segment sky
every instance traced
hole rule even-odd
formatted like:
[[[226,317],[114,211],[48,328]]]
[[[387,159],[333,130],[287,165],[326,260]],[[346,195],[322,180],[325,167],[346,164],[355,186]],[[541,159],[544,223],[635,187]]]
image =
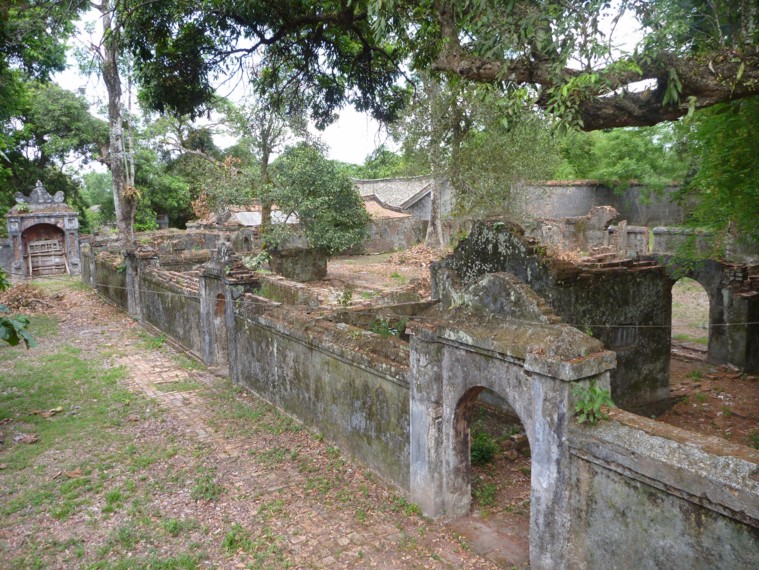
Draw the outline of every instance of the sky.
[[[377,147],[386,142],[387,136],[381,129],[379,123],[366,114],[357,112],[353,107],[347,107],[342,110],[338,120],[323,131],[318,131],[315,127],[311,128],[312,133],[320,137],[328,148],[328,158],[355,164],[362,164],[367,156],[373,152]],[[54,80],[65,89],[82,93],[92,105],[91,111],[97,114],[98,100],[104,105],[106,100],[106,92],[103,83],[96,76],[84,77],[79,75],[72,48],[68,55],[68,69],[54,76]],[[98,43],[100,36],[100,27],[97,17],[97,11],[93,10],[84,16],[83,21],[78,24],[79,34],[70,47],[82,46],[84,42]],[[233,144],[235,139],[228,136],[219,136],[214,139],[218,146],[225,148]],[[242,97],[242,87],[229,95],[234,101],[238,92]]]

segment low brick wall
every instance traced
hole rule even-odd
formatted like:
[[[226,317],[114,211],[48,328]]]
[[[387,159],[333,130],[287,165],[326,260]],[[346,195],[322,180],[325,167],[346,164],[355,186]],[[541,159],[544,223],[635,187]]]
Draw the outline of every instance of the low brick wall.
[[[235,309],[234,339],[236,358],[229,366],[232,379],[319,430],[328,438],[377,471],[380,475],[407,490],[409,483],[409,391],[407,378],[409,358],[408,345],[393,337],[384,339],[375,334],[341,323],[334,323],[324,319],[315,320],[306,312],[283,308],[258,314],[259,308],[242,305]]]
[[[151,268],[141,271],[140,288],[141,313],[144,320],[173,338],[196,355],[201,355],[201,345],[200,302],[197,287],[189,287],[172,278],[171,273]]]
[[[126,310],[128,300],[126,286],[126,275],[122,259],[118,256],[102,253],[95,256],[94,261],[94,272],[90,271],[91,283],[97,290],[99,294]],[[93,263],[83,259],[82,264],[88,264],[92,270]]]
[[[575,426],[570,431],[571,467],[570,476],[574,494],[571,515],[573,559],[584,561],[584,568],[605,568],[635,567],[640,569],[759,568],[759,452],[715,438],[703,436],[615,409],[611,420],[592,427]]]

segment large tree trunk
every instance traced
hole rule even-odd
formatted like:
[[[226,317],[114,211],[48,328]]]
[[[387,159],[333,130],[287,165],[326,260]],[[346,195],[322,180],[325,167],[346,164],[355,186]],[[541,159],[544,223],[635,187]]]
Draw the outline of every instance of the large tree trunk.
[[[260,171],[260,182],[262,191],[260,200],[261,204],[261,237],[264,239],[270,228],[271,222],[272,202],[268,195],[267,189],[270,182],[268,170],[270,155],[270,151],[266,146],[262,153]]]
[[[431,196],[429,220],[425,240],[425,245],[434,248],[441,248],[444,244],[442,228],[441,205],[441,191],[444,181],[445,172],[433,171],[433,177],[430,195]]]
[[[118,66],[119,52],[119,32],[115,9],[108,0],[104,0],[100,6],[102,16],[104,36],[103,45],[103,57],[101,71],[108,95],[109,145],[109,165],[112,177],[115,213],[122,247],[126,251],[134,241],[133,220],[136,207],[136,198],[134,189],[127,182],[127,158],[125,149],[121,110],[122,89]]]

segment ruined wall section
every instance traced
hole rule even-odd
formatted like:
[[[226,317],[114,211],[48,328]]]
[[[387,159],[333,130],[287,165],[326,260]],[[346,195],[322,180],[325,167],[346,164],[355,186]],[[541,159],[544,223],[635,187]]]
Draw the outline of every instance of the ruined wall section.
[[[487,273],[509,272],[528,284],[562,320],[602,341],[606,347],[617,352],[618,366],[611,376],[612,396],[617,404],[628,409],[642,408],[666,399],[669,394],[669,358],[671,310],[671,283],[664,270],[652,262],[621,261],[613,263],[582,266],[548,257],[544,246],[524,236],[521,228],[501,222],[480,222],[475,225],[469,237],[460,243],[454,254],[442,260],[431,268],[432,296],[448,306],[456,304],[456,289],[469,285]]]
[[[575,425],[570,429],[571,481],[573,496],[571,515],[573,523],[571,541],[574,559],[584,561],[587,568],[618,568],[621,561],[635,561],[635,567],[643,569],[744,568],[759,568],[759,452],[715,438],[700,435],[614,409],[611,422],[603,422],[590,429]]]
[[[283,307],[267,311],[262,298],[247,296],[234,310],[234,326],[230,345],[234,345],[234,358],[230,358],[230,375],[235,383],[242,385],[311,426],[370,466],[387,479],[407,489],[409,484],[409,428],[408,345],[395,338],[385,338],[349,325],[315,318],[306,311]]]
[[[170,336],[196,355],[201,355],[200,302],[198,291],[198,274],[177,273],[144,266],[140,273],[140,289],[141,313],[144,320]]]

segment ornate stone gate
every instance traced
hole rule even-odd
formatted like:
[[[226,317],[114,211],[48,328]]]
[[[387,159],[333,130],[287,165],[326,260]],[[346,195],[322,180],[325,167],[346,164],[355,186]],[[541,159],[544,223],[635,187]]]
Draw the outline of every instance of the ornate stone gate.
[[[77,275],[81,273],[79,250],[78,219],[75,210],[64,203],[64,196],[61,191],[51,197],[38,180],[36,186],[28,197],[19,192],[15,195],[17,204],[6,214],[7,226],[13,253],[11,273],[14,277],[22,279],[48,275],[65,274]]]

